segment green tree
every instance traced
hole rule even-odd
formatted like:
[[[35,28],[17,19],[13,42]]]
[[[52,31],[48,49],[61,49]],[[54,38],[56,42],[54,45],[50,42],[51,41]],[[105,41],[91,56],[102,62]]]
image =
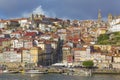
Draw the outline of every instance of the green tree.
[[[101,34],[97,39],[97,44],[106,45],[120,45],[119,41],[120,43],[120,32],[112,32],[114,33],[106,34]]]
[[[93,67],[94,63],[93,61],[89,60],[87,61],[85,61],[82,63],[84,67],[89,68]]]
[[[101,44],[109,44],[108,39],[109,41],[109,35],[105,34],[101,34],[98,38],[98,42],[96,43]]]

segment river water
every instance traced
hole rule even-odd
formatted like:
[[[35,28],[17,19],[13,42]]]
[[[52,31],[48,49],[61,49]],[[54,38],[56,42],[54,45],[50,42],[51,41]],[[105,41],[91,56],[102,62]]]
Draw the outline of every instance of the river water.
[[[102,75],[97,75],[99,74],[95,75],[94,75],[90,77],[76,76],[65,75],[59,74],[0,74],[0,80],[120,80],[120,75],[104,75],[106,74]]]

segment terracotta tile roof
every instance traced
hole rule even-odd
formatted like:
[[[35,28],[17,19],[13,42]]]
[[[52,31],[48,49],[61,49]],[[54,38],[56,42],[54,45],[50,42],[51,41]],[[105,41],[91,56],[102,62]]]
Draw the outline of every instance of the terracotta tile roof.
[[[22,34],[22,32],[13,32],[10,34]]]
[[[110,56],[114,56],[114,54],[113,53],[103,54],[102,52],[102,55]]]
[[[11,22],[19,22],[16,20],[8,20]]]
[[[74,51],[86,51],[86,48],[82,47],[84,48],[73,48]]]
[[[36,36],[36,32],[26,32],[24,36]]]
[[[18,40],[23,40],[21,41],[26,40],[32,41],[34,39],[32,38],[31,38],[27,36],[28,37],[23,37]]]
[[[7,21],[3,20],[0,20],[0,23],[5,23]]]
[[[114,57],[120,57],[120,54],[113,54]]]
[[[24,47],[20,48],[20,50],[31,50],[27,48],[22,48]]]
[[[67,45],[63,45],[63,48],[69,48],[71,47]]]
[[[51,41],[45,41],[45,44],[51,44]]]
[[[9,41],[11,39],[4,38],[0,38],[0,42],[3,41]]]
[[[39,39],[38,42],[44,42],[46,40],[42,39]]]
[[[108,28],[106,27],[101,27],[98,29],[106,30]]]
[[[21,20],[27,20],[29,18],[15,18],[17,19],[12,19],[4,20],[0,20],[0,23],[4,23],[9,21],[13,21],[17,22]]]
[[[27,20],[29,18],[17,18],[15,19],[8,19],[11,21],[18,21],[23,20]]]
[[[60,37],[56,34],[52,34],[52,37],[54,38],[58,38]]]

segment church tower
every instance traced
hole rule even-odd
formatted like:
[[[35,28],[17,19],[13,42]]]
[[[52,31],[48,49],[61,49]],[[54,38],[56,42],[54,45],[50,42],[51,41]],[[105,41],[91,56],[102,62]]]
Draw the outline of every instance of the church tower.
[[[32,14],[30,18],[30,19],[33,25],[34,23],[34,14]]]
[[[98,13],[98,22],[99,22],[103,21],[101,20],[102,18],[101,14],[101,10],[99,10]]]
[[[113,18],[112,14],[108,14],[108,23],[110,23],[113,19]]]

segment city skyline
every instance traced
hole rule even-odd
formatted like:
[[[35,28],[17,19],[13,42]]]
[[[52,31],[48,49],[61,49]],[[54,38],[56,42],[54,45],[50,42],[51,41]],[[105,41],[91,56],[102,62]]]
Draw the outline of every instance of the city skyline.
[[[100,8],[103,20],[104,19],[108,17],[106,16],[110,13],[114,15],[119,15],[120,13],[120,11],[118,7],[120,7],[119,2],[120,4],[120,1],[115,1],[105,0],[107,1],[101,0],[43,0],[45,1],[41,0],[32,0],[34,1],[27,0],[23,1],[19,0],[1,0],[0,3],[0,18],[11,18],[24,17],[28,17],[30,14],[35,13],[40,13],[51,17],[55,17],[67,19],[77,19],[81,20],[90,19],[97,19],[98,11]]]

